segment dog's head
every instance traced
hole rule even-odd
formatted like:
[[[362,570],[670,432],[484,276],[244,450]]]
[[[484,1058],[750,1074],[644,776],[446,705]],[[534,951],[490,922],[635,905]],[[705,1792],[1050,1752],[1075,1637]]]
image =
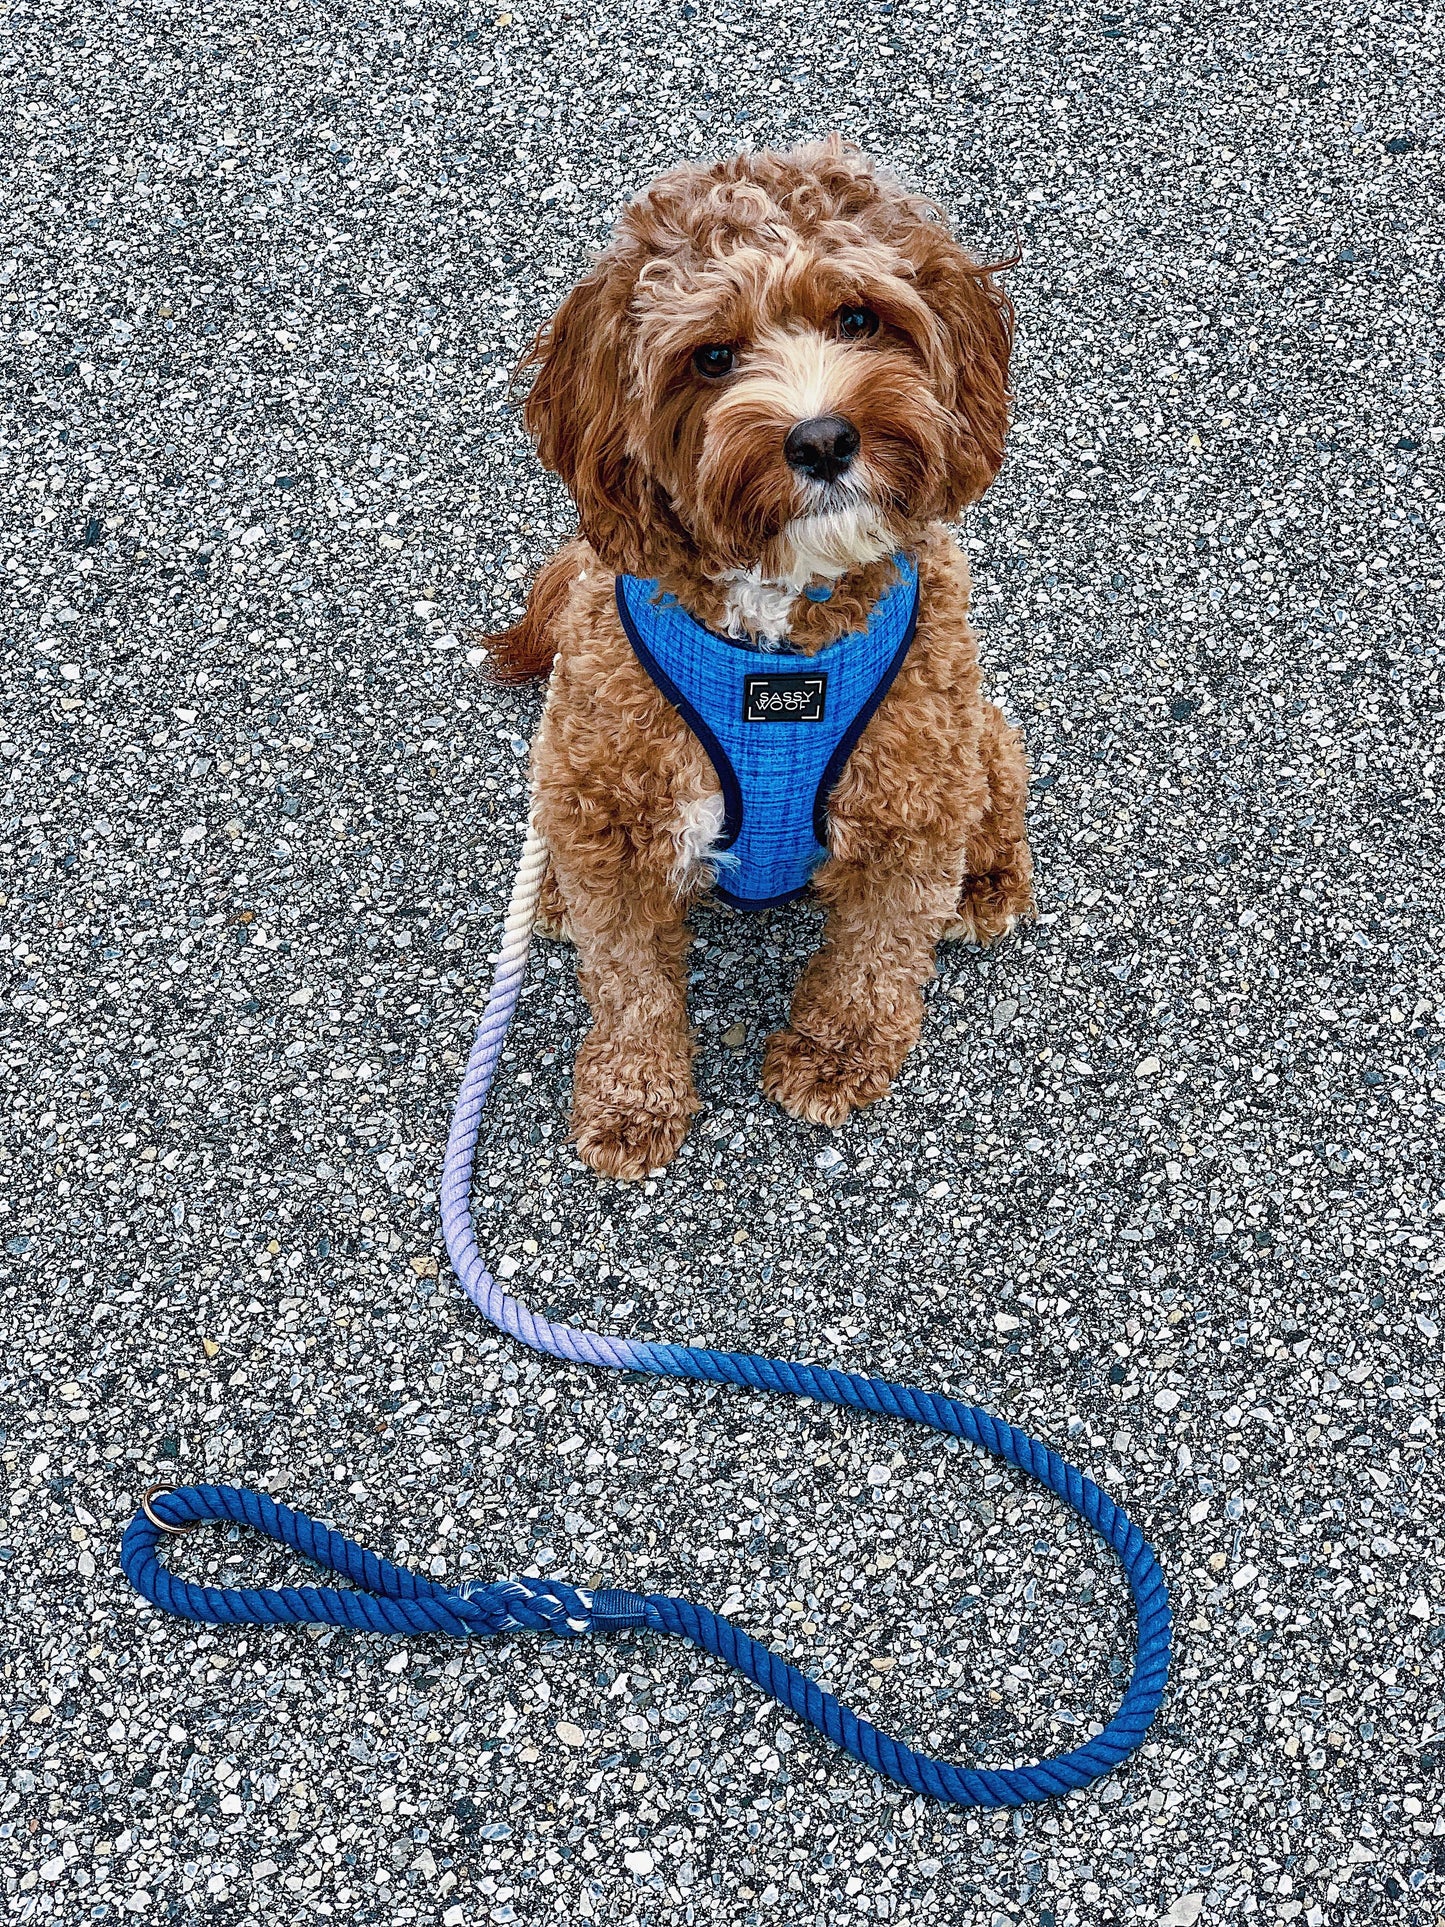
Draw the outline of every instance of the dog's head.
[[[537,337],[527,359],[536,372],[525,415],[543,463],[559,475],[575,500],[583,532],[606,565],[622,574],[720,574],[760,566],[765,579],[803,582],[878,560],[932,520],[951,517],[983,492],[1001,465],[1007,420],[1012,307],[984,270],[954,241],[937,209],[876,172],[866,159],[836,139],[789,153],[740,155],[710,168],[684,166],[659,177],[626,211],[607,250]]]

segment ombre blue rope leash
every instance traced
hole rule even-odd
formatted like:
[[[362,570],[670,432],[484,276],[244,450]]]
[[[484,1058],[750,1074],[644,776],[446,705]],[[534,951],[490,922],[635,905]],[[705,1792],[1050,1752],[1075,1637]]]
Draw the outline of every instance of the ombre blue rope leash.
[[[981,1409],[941,1394],[819,1366],[592,1333],[548,1320],[502,1289],[479,1257],[469,1202],[479,1123],[522,984],[547,852],[534,831],[522,858],[489,999],[476,1034],[450,1129],[441,1192],[443,1229],[453,1268],[468,1297],[495,1327],[538,1352],[578,1363],[788,1394],[924,1425],[967,1441],[1025,1472],[1064,1500],[1116,1553],[1128,1579],[1138,1623],[1135,1665],[1115,1717],[1081,1746],[1035,1765],[991,1771],[932,1759],[861,1719],[802,1672],[706,1607],[664,1595],[575,1588],[558,1581],[526,1577],[449,1587],[378,1557],[304,1514],[248,1489],[202,1484],[149,1493],[124,1535],[120,1560],[130,1582],[152,1603],[177,1616],[216,1625],[324,1624],[397,1636],[436,1634],[468,1637],[529,1630],[562,1638],[632,1627],[677,1635],[735,1668],[857,1760],[914,1792],[962,1806],[1011,1807],[1067,1793],[1108,1773],[1140,1747],[1166,1690],[1172,1625],[1165,1579],[1150,1545],[1106,1493],[1051,1449]],[[223,1588],[191,1584],[171,1574],[158,1557],[160,1538],[214,1520],[249,1526],[346,1579],[349,1587]]]

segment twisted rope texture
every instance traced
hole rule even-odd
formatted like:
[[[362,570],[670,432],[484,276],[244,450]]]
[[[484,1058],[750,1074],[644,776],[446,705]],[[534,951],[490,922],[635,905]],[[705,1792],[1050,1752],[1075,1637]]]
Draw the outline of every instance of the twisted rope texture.
[[[1156,1557],[1138,1529],[1101,1489],[1047,1446],[977,1407],[915,1387],[784,1360],[595,1334],[548,1320],[502,1289],[482,1262],[469,1205],[479,1120],[523,981],[536,905],[546,868],[546,847],[534,829],[528,837],[510,904],[489,1000],[477,1031],[449,1134],[441,1194],[443,1227],[453,1268],[468,1297],[494,1326],[538,1352],[580,1363],[780,1393],[910,1421],[959,1438],[1020,1469],[1063,1499],[1116,1552],[1128,1580],[1139,1624],[1134,1670],[1118,1711],[1099,1733],[1064,1755],[1012,1770],[975,1770],[932,1759],[861,1719],[818,1684],[722,1617],[688,1600],[610,1590],[591,1593],[530,1577],[452,1590],[365,1552],[335,1532],[259,1494],[213,1485],[183,1488],[152,1501],[156,1515],[175,1527],[217,1518],[250,1525],[346,1577],[358,1591],[292,1587],[273,1591],[192,1586],[175,1578],[158,1562],[156,1526],[141,1513],[126,1532],[121,1559],[132,1584],[166,1611],[212,1623],[318,1622],[380,1632],[482,1635],[524,1628],[562,1636],[639,1625],[681,1637],[734,1667],[857,1760],[912,1791],[962,1806],[1014,1806],[1063,1794],[1107,1773],[1139,1748],[1163,1698],[1170,1656],[1171,1624],[1166,1584]]]

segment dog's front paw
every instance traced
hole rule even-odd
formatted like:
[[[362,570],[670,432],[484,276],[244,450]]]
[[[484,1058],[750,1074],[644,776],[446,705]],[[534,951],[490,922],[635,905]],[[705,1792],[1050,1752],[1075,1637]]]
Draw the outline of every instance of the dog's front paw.
[[[601,1176],[624,1181],[639,1180],[668,1164],[676,1154],[687,1134],[691,1112],[659,1119],[644,1110],[629,1111],[614,1107],[573,1120],[573,1142],[580,1158]]]
[[[688,1059],[650,1057],[624,1045],[594,1046],[590,1038],[579,1054],[575,1075],[571,1138],[580,1157],[603,1177],[633,1181],[670,1162],[677,1152],[700,1105],[693,1090]]]
[[[773,1034],[766,1047],[761,1078],[763,1092],[798,1120],[828,1127],[841,1126],[852,1112],[888,1094],[897,1066],[866,1040],[856,1039],[831,1045],[791,1029]]]

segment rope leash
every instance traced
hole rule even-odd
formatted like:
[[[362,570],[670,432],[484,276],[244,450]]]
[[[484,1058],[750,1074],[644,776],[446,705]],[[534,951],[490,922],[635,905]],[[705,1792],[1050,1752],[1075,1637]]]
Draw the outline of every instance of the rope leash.
[[[1014,1806],[1067,1793],[1107,1773],[1139,1748],[1164,1696],[1171,1648],[1171,1621],[1165,1579],[1150,1545],[1107,1494],[1051,1449],[977,1407],[915,1387],[790,1361],[591,1333],[549,1320],[503,1290],[480,1259],[469,1201],[480,1118],[522,985],[547,857],[542,837],[530,830],[513,890],[491,989],[472,1047],[450,1129],[441,1187],[442,1226],[454,1271],[468,1297],[493,1326],[536,1351],[571,1362],[786,1394],[920,1424],[966,1441],[1026,1473],[1066,1502],[1116,1553],[1127,1577],[1139,1625],[1134,1668],[1118,1712],[1098,1734],[1073,1750],[1034,1765],[1002,1770],[971,1769],[936,1760],[885,1734],[729,1621],[688,1600],[609,1589],[588,1591],[553,1580],[521,1578],[448,1587],[367,1552],[342,1535],[267,1496],[235,1487],[196,1485],[148,1495],[124,1536],[120,1563],[135,1589],[166,1612],[213,1625],[319,1623],[403,1637],[436,1633],[465,1637],[529,1630],[563,1638],[635,1626],[679,1636],[738,1670],[855,1759],[909,1790],[962,1806]],[[159,1561],[159,1538],[212,1520],[250,1526],[348,1580],[349,1588],[218,1588],[181,1581]]]

